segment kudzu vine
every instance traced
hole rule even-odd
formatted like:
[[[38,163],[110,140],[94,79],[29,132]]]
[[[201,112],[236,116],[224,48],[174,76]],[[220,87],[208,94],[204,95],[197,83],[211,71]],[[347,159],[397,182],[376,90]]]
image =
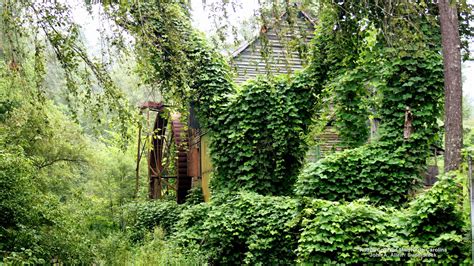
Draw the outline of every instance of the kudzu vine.
[[[233,83],[231,71],[225,59],[207,44],[203,36],[194,30],[177,4],[161,2],[156,5],[141,4],[141,13],[132,13],[138,23],[130,26],[140,36],[139,23],[146,23],[141,27],[151,28],[156,35],[149,38],[152,42],[140,41],[140,51],[147,50],[147,54],[142,54],[142,61],[148,60],[156,75],[151,76],[158,83],[173,92],[179,91],[178,96],[168,99],[183,104],[193,102],[202,125],[210,130],[210,143],[214,172],[212,183],[215,191],[226,192],[241,190],[248,190],[271,195],[287,195],[293,193],[292,188],[303,162],[306,149],[304,137],[307,133],[320,87],[315,86],[309,70],[293,76],[283,76],[271,80],[259,79],[238,87]],[[179,72],[167,72],[166,63],[179,61],[183,67]],[[174,27],[175,37],[160,38],[163,27]],[[171,23],[153,15],[167,13],[168,20],[177,22]],[[180,43],[176,43],[176,36],[182,36]],[[163,78],[161,74],[165,74],[165,81],[159,82]],[[148,19],[140,21],[142,15]],[[183,83],[183,76],[187,82]]]
[[[294,264],[295,262],[305,264],[333,264],[337,263],[376,264],[391,262],[418,263],[468,263],[470,258],[469,243],[462,236],[467,232],[468,218],[463,216],[462,206],[464,197],[460,179],[452,176],[442,176],[432,189],[420,195],[407,206],[400,209],[372,205],[366,199],[343,203],[311,198],[300,200],[293,197],[265,196],[252,192],[242,192],[183,209],[175,222],[171,239],[187,249],[197,246],[211,264]],[[423,253],[433,253],[434,257],[413,255]],[[402,256],[392,256],[398,250]],[[437,252],[431,249],[443,250]],[[157,204],[168,205],[163,202]]]
[[[334,103],[336,114],[336,126],[345,146],[362,146],[331,155],[316,163],[309,163],[299,179],[296,188],[296,193],[301,196],[308,196],[332,200],[349,201],[365,197],[378,204],[399,205],[407,201],[410,192],[421,184],[421,177],[429,155],[430,145],[435,144],[439,135],[439,127],[437,122],[442,110],[443,83],[442,62],[438,47],[433,45],[439,36],[439,29],[435,26],[431,32],[416,37],[418,41],[412,44],[398,43],[388,43],[382,33],[375,11],[366,13],[362,12],[362,17],[353,17],[341,21],[335,15],[341,7],[333,5],[329,10],[316,34],[314,44],[316,69],[327,69],[325,90],[334,91]],[[371,116],[380,120],[377,139],[373,139],[367,144],[368,121]],[[338,50],[327,49],[328,39],[337,40],[336,37],[347,42],[334,42],[335,47],[353,52],[341,57]],[[407,107],[413,116],[409,137],[404,136]],[[420,28],[432,18],[429,13],[418,20]],[[354,6],[346,6],[350,10],[357,13]],[[331,63],[338,56],[339,63]]]
[[[305,72],[292,78],[283,76],[273,80],[257,79],[244,84],[241,89],[230,101],[226,106],[222,114],[216,121],[216,129],[212,134],[212,156],[216,172],[213,178],[213,185],[218,189],[228,191],[247,190],[269,195],[288,195],[292,193],[292,188],[302,164],[305,155],[306,147],[303,136],[307,134],[310,120],[312,115],[311,106],[315,101],[312,89],[307,86]]]
[[[156,75],[149,76],[162,86],[167,86],[180,97],[173,99],[185,105],[193,101],[202,124],[210,130],[211,154],[214,168],[213,187],[216,192],[230,192],[238,190],[250,190],[266,195],[291,195],[302,165],[306,150],[305,136],[323,95],[333,94],[333,105],[336,112],[336,125],[346,147],[359,147],[331,156],[315,164],[309,164],[299,179],[296,191],[298,195],[340,200],[352,200],[366,195],[376,202],[398,205],[406,201],[408,193],[418,184],[429,150],[429,145],[435,142],[438,135],[437,119],[441,110],[442,84],[441,59],[438,53],[439,30],[434,19],[436,12],[435,5],[427,6],[429,12],[423,12],[420,17],[417,8],[400,5],[393,10],[399,16],[407,15],[408,21],[404,30],[400,30],[395,19],[387,19],[373,1],[365,1],[360,5],[337,1],[323,1],[324,6],[312,44],[312,54],[307,69],[293,75],[252,80],[239,87],[233,83],[231,72],[224,58],[206,43],[203,36],[193,30],[180,5],[165,1],[155,4],[140,5],[141,13],[134,13],[133,30],[138,31],[144,27],[156,34],[140,43],[141,50],[149,51],[142,58],[152,66]],[[379,138],[367,143],[369,117],[381,119]],[[408,106],[413,114],[413,133],[407,140],[403,136],[405,110]],[[167,73],[166,64],[179,61],[182,67],[179,71]],[[177,36],[161,36],[172,28]],[[166,14],[167,22],[155,14]],[[400,35],[400,41],[395,40],[394,35]],[[164,73],[167,80],[161,81]]]
[[[414,263],[468,261],[469,255],[464,248],[465,221],[461,214],[462,191],[455,180],[445,176],[430,190],[401,209],[378,205],[402,206],[408,199],[409,192],[418,184],[429,153],[429,146],[437,141],[438,131],[437,120],[442,109],[443,80],[441,58],[435,43],[438,35],[436,27],[410,40],[411,31],[399,38],[407,43],[395,43],[392,34],[402,34],[391,20],[377,25],[376,20],[385,17],[378,9],[363,10],[364,5],[345,6],[347,1],[336,1],[345,8],[362,16],[341,21],[340,6],[332,1],[321,15],[317,32],[312,43],[312,57],[306,69],[293,75],[251,80],[239,87],[232,82],[232,75],[224,59],[206,44],[202,36],[191,30],[189,25],[179,24],[189,37],[179,58],[186,60],[184,75],[189,78],[184,99],[195,103],[201,121],[210,131],[214,175],[212,181],[214,196],[213,201],[185,208],[180,214],[171,238],[185,248],[198,246],[211,263],[286,264],[296,261],[302,263],[376,263],[398,261]],[[332,95],[334,111],[344,115],[337,118],[336,125],[347,146],[352,148],[307,165],[300,173],[306,149],[305,137],[323,95]],[[448,252],[436,258],[408,257],[399,258],[387,256],[381,248],[436,248],[446,245]],[[380,119],[379,137],[367,143],[368,131],[366,122],[370,116]],[[408,138],[404,136],[406,107],[413,113],[413,131]],[[361,255],[362,249],[371,247],[380,248],[374,257]],[[433,18],[431,13],[425,13],[417,27],[429,25]],[[297,197],[286,197],[292,194],[295,181]]]

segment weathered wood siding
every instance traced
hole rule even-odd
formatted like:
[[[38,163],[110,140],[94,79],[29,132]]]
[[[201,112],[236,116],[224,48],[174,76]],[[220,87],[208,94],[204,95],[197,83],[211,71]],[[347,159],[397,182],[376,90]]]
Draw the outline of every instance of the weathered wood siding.
[[[336,129],[331,126],[327,126],[321,134],[316,137],[315,141],[317,144],[309,148],[306,159],[311,162],[314,162],[328,155],[337,151],[340,151],[344,149],[340,144],[340,140]]]
[[[276,22],[263,32],[249,44],[245,45],[238,50],[234,56],[231,64],[236,73],[235,80],[237,83],[241,83],[251,78],[255,78],[258,75],[265,75],[269,74],[274,75],[286,73],[290,73],[303,68],[306,62],[306,52],[308,44],[314,32],[314,25],[300,12],[297,17],[293,18],[292,26],[287,20],[287,16],[283,16],[279,22]]]
[[[314,23],[306,16],[301,12],[293,19],[294,23],[291,26],[286,15],[278,22],[270,26],[265,32],[248,44],[243,46],[237,50],[231,62],[236,74],[234,80],[239,84],[249,79],[254,78],[259,75],[268,75],[289,74],[304,68],[307,62],[309,43],[314,34]],[[319,144],[310,148],[307,155],[307,161],[316,161],[324,157],[333,152],[343,150],[339,145],[340,141],[336,129],[329,125],[318,137],[315,141]],[[269,54],[264,56],[265,51]]]

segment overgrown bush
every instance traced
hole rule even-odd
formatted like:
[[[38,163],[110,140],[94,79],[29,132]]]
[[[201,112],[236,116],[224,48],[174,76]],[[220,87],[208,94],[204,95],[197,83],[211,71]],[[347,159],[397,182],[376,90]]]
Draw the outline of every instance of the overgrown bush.
[[[34,189],[29,184],[32,172],[34,171],[30,161],[20,153],[11,153],[4,151],[0,155],[0,213],[3,213],[0,217],[0,251],[6,243],[6,239],[3,239],[7,230],[16,229],[24,221],[30,220],[33,211],[32,200],[33,202]]]
[[[313,200],[306,205],[302,213],[303,218],[300,225],[301,231],[301,235],[298,241],[298,261],[322,264],[346,263],[350,264],[357,263],[380,262],[380,258],[372,258],[363,252],[364,249],[372,248],[375,249],[382,249],[384,240],[388,240],[388,236],[394,229],[390,222],[391,214],[387,209],[374,207],[370,205],[365,201],[358,201],[342,204],[335,202],[320,200]]]
[[[159,227],[155,227],[154,229],[144,235],[143,241],[138,246],[131,242],[127,234],[118,232],[110,235],[105,238],[101,239],[96,248],[96,255],[95,262],[101,265],[141,265],[145,266],[152,265],[164,266],[173,265],[203,265],[206,260],[197,249],[182,249],[177,246],[175,242],[168,240],[163,230]]]
[[[469,241],[464,235],[470,230],[466,226],[466,217],[462,212],[463,191],[459,181],[449,177],[441,177],[433,188],[417,196],[409,205],[401,209],[373,205],[366,199],[349,202],[336,202],[311,198],[296,198],[267,196],[246,192],[215,198],[212,203],[204,203],[188,207],[181,214],[172,238],[181,248],[194,250],[206,257],[208,262],[218,264],[291,264],[296,262],[321,264],[346,263],[384,263],[388,262],[431,263],[453,263],[461,261],[468,262],[470,258]]]
[[[366,145],[357,148],[336,153],[314,163],[309,163],[301,173],[296,186],[296,195],[305,196],[334,201],[350,201],[367,197],[374,203],[388,205],[399,205],[407,201],[409,193],[421,181],[418,167],[411,161],[409,147],[405,145],[398,147],[394,150],[391,144],[379,142],[374,144]]]
[[[77,227],[81,225],[73,222],[69,214],[64,211],[57,197],[45,194],[37,187],[35,183],[38,172],[32,165],[31,161],[19,151],[13,153],[5,152],[0,155],[0,262],[15,264],[29,263],[36,264],[49,263],[51,259],[55,258],[59,261],[67,263],[92,262],[91,254],[88,248],[89,241],[86,234]]]
[[[132,261],[132,256],[134,247],[128,235],[122,232],[116,232],[109,234],[105,237],[98,239],[94,246],[94,252],[95,262],[96,262],[102,265],[125,265],[127,261]]]
[[[415,263],[469,263],[470,257],[469,240],[464,237],[469,230],[466,226],[466,218],[462,214],[463,190],[459,181],[447,176],[440,179],[433,188],[418,196],[407,208],[398,210],[391,208],[373,206],[362,200],[349,203],[337,203],[314,199],[305,202],[298,225],[301,229],[301,235],[298,241],[298,261],[316,263],[378,263],[392,261]]]
[[[244,192],[215,200],[210,204],[202,204],[191,207],[183,212],[174,237],[182,246],[194,247],[199,246],[202,253],[208,256],[209,262],[220,264],[256,264],[273,265],[277,264],[284,265],[293,263],[296,256],[294,250],[296,249],[297,233],[290,228],[289,223],[297,214],[297,200],[286,197],[263,196],[253,193]]]
[[[175,233],[173,237],[179,244],[181,246],[186,248],[195,246],[196,247],[201,248],[202,241],[204,232],[203,229],[211,207],[209,203],[203,203],[201,204],[195,205],[185,209],[180,215],[180,219],[177,224]]]
[[[188,196],[187,194],[185,204],[188,205],[194,205],[202,203],[205,201],[203,191],[201,184],[193,186],[188,192]]]
[[[432,248],[443,248],[447,251],[436,252],[437,258],[425,258],[419,261],[426,263],[439,263],[466,262],[470,257],[470,249],[469,222],[466,209],[463,210],[463,201],[467,199],[469,195],[463,194],[468,190],[462,187],[464,175],[455,176],[451,174],[439,178],[439,179],[432,189],[421,195],[412,201],[404,214],[406,221],[403,226],[411,245],[418,246],[425,249]]]
[[[176,201],[158,200],[156,201],[149,201],[132,206],[132,212],[136,213],[133,223],[131,236],[134,241],[138,241],[142,240],[146,233],[152,231],[156,227],[161,227],[166,235],[172,234],[175,225],[178,221],[181,210],[182,212],[182,207],[177,204]]]

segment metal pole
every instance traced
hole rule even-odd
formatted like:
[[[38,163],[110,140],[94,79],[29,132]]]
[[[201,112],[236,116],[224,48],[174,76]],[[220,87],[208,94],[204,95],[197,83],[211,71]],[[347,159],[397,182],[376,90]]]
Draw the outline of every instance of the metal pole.
[[[470,208],[471,228],[471,250],[472,262],[474,262],[474,224],[473,226],[474,215],[473,211],[474,207],[474,199],[473,186],[472,188],[473,183],[472,174],[472,159],[471,155],[468,155],[468,171],[469,183],[470,203]]]

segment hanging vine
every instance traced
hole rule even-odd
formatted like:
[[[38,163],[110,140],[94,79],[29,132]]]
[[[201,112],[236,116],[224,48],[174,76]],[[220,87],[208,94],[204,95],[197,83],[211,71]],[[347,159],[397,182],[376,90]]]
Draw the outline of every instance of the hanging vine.
[[[306,149],[304,137],[308,132],[308,127],[320,101],[322,91],[333,92],[333,108],[337,115],[336,126],[346,145],[350,147],[361,147],[335,155],[307,167],[298,184],[297,191],[299,195],[348,200],[368,196],[381,203],[400,204],[407,200],[408,193],[419,181],[431,143],[439,136],[436,121],[441,109],[442,79],[439,51],[439,30],[436,19],[437,9],[434,3],[407,4],[402,2],[380,6],[377,1],[323,1],[319,21],[312,44],[312,53],[309,65],[305,70],[292,76],[258,79],[238,87],[233,83],[231,73],[225,59],[209,46],[202,35],[192,29],[186,10],[179,2],[161,1],[133,5],[118,11],[128,13],[119,17],[132,19],[118,22],[136,35],[139,57],[145,69],[146,80],[169,93],[168,99],[185,110],[190,102],[194,102],[202,124],[210,129],[212,156],[214,167],[213,184],[215,191],[228,192],[242,189],[277,195],[289,194],[300,170]],[[368,121],[370,117],[380,119],[379,140],[367,145]],[[405,111],[408,106],[413,114],[413,135],[404,138]]]
[[[134,117],[128,102],[122,90],[113,80],[106,65],[93,58],[88,54],[80,34],[80,27],[73,19],[70,5],[66,3],[54,2],[22,1],[3,1],[0,5],[1,15],[0,19],[2,40],[1,45],[3,56],[12,70],[25,77],[28,66],[24,61],[28,48],[28,43],[32,42],[34,46],[34,72],[38,98],[44,98],[44,75],[47,71],[46,66],[46,58],[44,54],[52,50],[55,59],[62,69],[65,81],[65,89],[59,92],[64,94],[73,116],[77,118],[79,113],[101,125],[107,124],[119,130],[125,145],[130,136],[128,128]]]

